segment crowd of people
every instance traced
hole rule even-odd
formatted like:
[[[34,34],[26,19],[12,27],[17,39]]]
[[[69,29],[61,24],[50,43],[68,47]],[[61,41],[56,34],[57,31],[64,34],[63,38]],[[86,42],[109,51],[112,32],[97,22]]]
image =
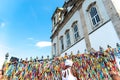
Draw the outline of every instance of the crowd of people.
[[[30,58],[30,60],[26,59],[27,60],[22,60],[22,59],[18,61],[5,61],[5,63],[3,65],[3,80],[112,80],[112,77],[111,72],[114,73],[119,76],[120,74],[120,72],[116,63],[115,56],[115,55],[120,54],[120,45],[118,44],[117,43],[117,48],[113,48],[109,46],[108,47],[106,50],[103,50],[103,49],[101,46],[99,51],[82,53],[79,53],[75,55],[71,52],[71,54],[69,55],[65,54],[64,57],[58,56],[57,56],[52,59],[45,59],[39,60],[38,58],[34,59]],[[75,76],[73,77],[68,77],[70,76]],[[70,69],[71,71],[68,70]],[[67,65],[67,69],[66,67]],[[67,78],[69,79],[66,79]],[[72,79],[73,78],[75,79]]]

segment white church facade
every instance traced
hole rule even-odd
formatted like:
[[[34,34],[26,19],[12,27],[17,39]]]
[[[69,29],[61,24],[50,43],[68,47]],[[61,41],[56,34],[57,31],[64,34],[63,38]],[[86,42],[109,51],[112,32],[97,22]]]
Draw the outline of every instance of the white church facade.
[[[120,0],[66,0],[66,1],[61,9],[57,7],[51,19],[52,19],[52,33],[51,37],[52,45],[52,55],[58,56],[59,55],[64,56],[65,53],[69,54],[68,55],[72,52],[75,54],[80,53],[84,53],[85,49],[88,51],[89,51],[93,48],[94,50],[98,50],[100,45],[102,47],[105,49],[107,48],[107,45],[109,45],[113,47],[117,47],[116,46],[115,44],[120,42],[120,5],[119,7]]]

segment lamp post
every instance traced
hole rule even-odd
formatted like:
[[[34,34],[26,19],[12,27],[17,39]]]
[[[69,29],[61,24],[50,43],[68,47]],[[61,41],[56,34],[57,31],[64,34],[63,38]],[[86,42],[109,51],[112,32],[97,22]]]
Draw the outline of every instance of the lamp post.
[[[47,57],[48,61],[49,59],[49,54]]]
[[[6,65],[9,55],[9,53],[6,53],[5,56],[5,60],[2,66],[2,71]],[[3,74],[4,74],[4,73],[3,72]]]
[[[5,58],[5,60],[8,60],[9,54],[10,53],[6,53]]]
[[[42,61],[44,57],[42,55]]]

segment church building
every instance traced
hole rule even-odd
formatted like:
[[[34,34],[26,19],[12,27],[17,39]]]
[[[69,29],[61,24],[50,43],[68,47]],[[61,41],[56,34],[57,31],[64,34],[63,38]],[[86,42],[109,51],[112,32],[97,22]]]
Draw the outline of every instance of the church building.
[[[98,49],[99,51],[99,46],[103,47],[105,50],[107,47],[107,45],[109,45],[113,47],[116,47],[116,43],[120,43],[120,4],[119,6],[120,0],[65,0],[65,1],[62,7],[57,7],[52,16],[52,33],[50,39],[51,37],[52,47],[52,55],[57,56],[64,56],[66,52],[68,55],[72,53],[71,52],[75,54],[80,53],[84,53],[86,49],[88,52],[92,50],[93,49],[97,51]]]

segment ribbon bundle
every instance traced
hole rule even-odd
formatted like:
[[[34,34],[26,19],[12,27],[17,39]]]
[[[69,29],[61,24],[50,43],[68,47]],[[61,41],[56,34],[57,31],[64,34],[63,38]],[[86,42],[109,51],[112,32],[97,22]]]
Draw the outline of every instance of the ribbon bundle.
[[[61,80],[61,72],[62,68],[60,68],[64,65],[64,61],[69,58],[70,58],[74,61],[73,66],[74,67],[77,73],[80,80],[112,80],[112,79],[109,74],[110,71],[113,71],[119,75],[119,71],[120,72],[116,63],[115,56],[115,55],[120,53],[120,46],[118,45],[116,49],[114,49],[110,47],[109,46],[107,50],[103,50],[101,47],[100,50],[97,52],[93,52],[81,54],[73,55],[73,52],[71,55],[67,55],[67,54],[63,57],[56,57],[53,59],[52,60],[46,59],[42,61],[37,60],[39,59],[34,60],[30,59],[29,61],[27,60],[21,60],[17,62],[6,62],[3,64],[4,78],[5,79],[10,80],[8,79],[19,80]]]

